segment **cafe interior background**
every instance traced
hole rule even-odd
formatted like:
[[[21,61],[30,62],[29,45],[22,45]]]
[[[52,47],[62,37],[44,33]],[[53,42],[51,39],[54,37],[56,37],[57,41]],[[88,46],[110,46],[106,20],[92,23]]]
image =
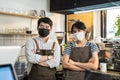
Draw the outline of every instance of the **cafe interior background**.
[[[33,0],[0,0],[0,46],[11,46],[18,45],[22,47],[19,57],[19,61],[26,64],[27,63],[26,61],[24,49],[25,43],[28,38],[37,36],[37,30],[36,28],[37,24],[36,24],[39,17],[46,16],[51,18],[53,22],[53,31],[56,32],[65,32],[65,36],[62,45],[66,44],[66,42],[70,40],[70,30],[71,26],[76,20],[80,20],[84,22],[87,27],[87,29],[90,34],[90,41],[98,43],[98,44],[103,42],[104,41],[108,40],[111,41],[116,41],[120,42],[119,35],[117,36],[115,36],[115,32],[116,33],[118,28],[114,26],[117,20],[117,18],[120,14],[120,8],[119,6],[115,7],[100,9],[84,11],[76,12],[73,14],[65,14],[50,12],[50,0],[34,0],[34,2],[33,4]],[[31,34],[27,33],[26,32],[26,31],[30,31],[29,30],[33,32]],[[30,15],[31,16],[26,16],[26,15]],[[103,49],[103,45],[101,44],[102,45],[102,49]],[[35,13],[32,12],[34,11]]]
[[[51,18],[52,19],[54,23],[53,28],[56,31],[62,31],[62,33],[65,29],[64,28],[64,24],[65,20],[64,19],[64,15],[58,14],[53,13],[49,12],[49,4],[48,0],[35,0],[33,4],[33,0],[24,0],[26,1],[22,0],[17,1],[15,0],[1,0],[0,3],[0,12],[4,12],[8,13],[7,14],[3,14],[1,13],[0,16],[0,46],[15,45],[21,45],[19,46],[23,47],[22,52],[21,50],[21,55],[24,55],[24,47],[26,41],[29,37],[33,37],[37,35],[37,30],[36,26],[37,26],[36,22],[40,16],[40,11],[43,10],[45,11],[46,16]],[[34,18],[36,19],[30,17],[18,16],[22,14],[23,15],[33,15],[32,12],[34,10],[38,11],[37,12],[37,14],[35,14],[39,17],[38,18]],[[26,30],[32,30],[32,34],[30,35],[26,35]],[[9,15],[9,13],[12,14],[12,13],[14,14],[18,14],[17,16],[15,15]]]

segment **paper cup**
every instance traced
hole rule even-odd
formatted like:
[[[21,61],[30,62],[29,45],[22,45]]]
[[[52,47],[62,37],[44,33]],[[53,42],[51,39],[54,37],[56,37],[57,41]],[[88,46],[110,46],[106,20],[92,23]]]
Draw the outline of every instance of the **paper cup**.
[[[100,63],[100,71],[103,72],[107,72],[107,64],[105,63]]]

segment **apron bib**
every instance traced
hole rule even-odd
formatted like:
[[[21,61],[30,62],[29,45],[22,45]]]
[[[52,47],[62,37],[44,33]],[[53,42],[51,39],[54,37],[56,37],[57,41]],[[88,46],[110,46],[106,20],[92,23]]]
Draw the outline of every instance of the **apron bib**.
[[[91,55],[90,46],[87,46],[83,47],[77,47],[71,48],[71,50],[70,59],[71,59],[78,62],[88,62],[89,58],[90,60]],[[64,72],[64,80],[85,80],[85,76],[86,72],[84,71],[76,71],[65,69]]]
[[[32,68],[31,69],[30,73],[28,77],[28,80],[55,80],[55,75],[56,69],[54,68],[45,67],[37,64],[33,64]],[[36,44],[37,50],[36,49],[36,54],[45,55],[53,55],[54,51],[54,48],[55,42],[54,42],[51,50],[40,50],[40,48],[39,48],[36,40],[34,38],[34,40]]]

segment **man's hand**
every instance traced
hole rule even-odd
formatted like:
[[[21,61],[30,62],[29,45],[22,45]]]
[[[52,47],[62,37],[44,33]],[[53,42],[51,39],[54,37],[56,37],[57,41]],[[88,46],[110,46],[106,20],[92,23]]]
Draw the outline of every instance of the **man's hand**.
[[[55,57],[51,55],[49,55],[48,57],[47,55],[48,60],[53,59]]]

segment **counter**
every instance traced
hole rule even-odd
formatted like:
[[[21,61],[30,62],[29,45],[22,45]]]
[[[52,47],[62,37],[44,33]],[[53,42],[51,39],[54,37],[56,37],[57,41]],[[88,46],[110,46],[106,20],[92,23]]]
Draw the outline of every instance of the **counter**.
[[[91,71],[95,73],[96,73],[109,75],[114,76],[120,76],[120,72],[114,71],[109,71],[109,70],[106,72],[102,72],[99,70],[95,71]]]
[[[120,72],[114,71],[109,71],[109,70],[106,72],[102,72],[99,70],[95,71],[91,71],[89,74],[89,70],[87,74],[89,75],[86,75],[86,80],[120,80]],[[62,79],[63,75],[62,76],[63,72],[61,70],[60,72],[56,72],[58,73],[56,74],[58,79],[56,80],[64,80]]]
[[[109,71],[109,70],[106,72],[102,72],[99,70],[95,71],[92,71],[88,80],[120,80],[120,72],[114,71]]]

